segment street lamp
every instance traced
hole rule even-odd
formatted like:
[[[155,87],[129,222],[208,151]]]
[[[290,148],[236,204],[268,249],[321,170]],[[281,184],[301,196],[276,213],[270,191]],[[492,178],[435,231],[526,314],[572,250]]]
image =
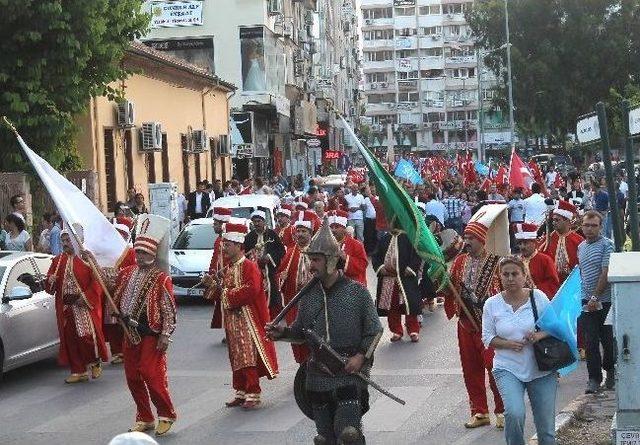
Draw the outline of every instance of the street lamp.
[[[508,0],[504,0],[505,18],[506,39],[508,84],[509,108],[510,134],[510,144],[512,151],[514,147],[514,134],[515,130],[514,117],[513,88],[512,80],[511,57],[511,51],[510,38],[508,8]]]

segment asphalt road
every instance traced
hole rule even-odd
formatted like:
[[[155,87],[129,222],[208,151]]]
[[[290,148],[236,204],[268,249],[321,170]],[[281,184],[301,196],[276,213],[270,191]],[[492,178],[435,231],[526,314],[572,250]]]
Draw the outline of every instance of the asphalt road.
[[[278,344],[280,376],[273,381],[261,380],[264,406],[261,410],[250,412],[224,408],[224,402],[232,397],[231,376],[226,348],[221,343],[222,331],[209,329],[210,307],[197,302],[181,301],[179,305],[179,322],[169,354],[170,388],[179,417],[169,436],[158,439],[161,444],[310,444],[316,432],[313,423],[299,411],[293,399],[292,384],[296,366],[288,344]],[[411,344],[406,337],[403,342],[390,344],[388,332],[378,348],[373,376],[376,381],[407,401],[404,407],[371,390],[371,409],[363,421],[368,444],[489,445],[504,443],[501,433],[492,426],[467,431],[463,426],[469,415],[467,398],[460,368],[454,322],[447,320],[440,306],[436,312],[425,315],[420,343]],[[122,366],[106,365],[102,379],[79,385],[65,385],[66,370],[56,366],[53,359],[7,373],[0,387],[0,444],[106,444],[115,435],[126,430],[134,421],[135,409],[124,379]],[[578,370],[560,381],[556,411],[583,391],[586,381],[584,363]],[[534,434],[530,411],[527,418],[527,436]]]

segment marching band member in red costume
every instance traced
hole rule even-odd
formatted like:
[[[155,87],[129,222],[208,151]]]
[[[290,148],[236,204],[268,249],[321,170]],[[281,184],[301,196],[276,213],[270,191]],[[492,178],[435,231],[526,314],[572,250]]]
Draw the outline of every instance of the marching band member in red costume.
[[[277,225],[275,230],[283,244],[287,248],[292,247],[295,243],[294,235],[295,231],[295,227],[291,223],[292,212],[290,206],[286,205],[282,205],[281,207],[277,209],[275,214],[277,221]]]
[[[445,294],[445,311],[449,319],[458,315],[458,339],[463,375],[470,402],[471,418],[464,425],[468,428],[474,428],[490,424],[486,390],[486,374],[488,374],[490,387],[494,397],[497,428],[504,428],[504,406],[499,392],[491,372],[493,364],[493,349],[484,347],[481,337],[482,307],[485,300],[501,291],[499,268],[500,255],[510,254],[507,211],[507,206],[503,204],[490,204],[484,206],[472,217],[463,234],[465,250],[455,258],[450,272],[452,285],[457,292],[450,291]],[[456,292],[461,298],[455,297]]]
[[[123,348],[124,334],[122,326],[118,323],[117,319],[110,315],[111,309],[106,298],[103,307],[103,329],[105,338],[109,345],[112,359],[110,364],[119,364],[123,363]],[[115,266],[111,271],[105,270],[105,273],[112,273],[114,280],[119,270],[136,264],[136,257],[135,252],[131,245],[129,244]],[[119,233],[126,241],[130,241],[130,230],[129,226],[125,224],[115,223],[114,226]]]
[[[65,229],[61,233],[61,241],[63,252],[54,258],[47,274],[45,288],[48,293],[55,295],[55,305],[60,342],[58,362],[61,366],[70,366],[71,374],[64,382],[70,384],[88,381],[87,367],[91,368],[91,375],[94,380],[102,375],[101,360],[108,361],[108,353],[102,329],[102,290],[89,265],[80,258],[80,249],[69,230]],[[83,232],[81,225],[74,224],[75,231],[82,243]]]
[[[578,263],[577,252],[578,246],[584,239],[583,237],[571,229],[572,222],[575,218],[577,214],[577,210],[574,205],[566,201],[560,200],[557,206],[552,213],[552,222],[554,230],[543,243],[540,250],[551,258],[555,263],[559,278],[561,284],[566,279],[571,271]]]
[[[248,410],[260,408],[261,404],[260,396],[261,392],[259,377],[275,378],[278,372],[276,353],[274,344],[266,338],[264,327],[270,320],[268,304],[262,282],[262,276],[257,264],[245,257],[244,246],[247,229],[245,225],[228,223],[223,234],[223,253],[228,264],[221,283],[216,283],[209,277],[205,278],[205,285],[214,287],[215,295],[221,302],[230,362],[233,374],[234,399],[226,403],[227,407],[241,407]]]
[[[550,300],[554,297],[560,285],[559,279],[554,261],[547,255],[537,250],[537,232],[538,228],[535,224],[527,223],[523,223],[514,225],[515,231],[515,237],[518,243],[520,250],[520,256],[525,267],[526,275],[526,281],[525,286],[529,288],[536,288],[542,291]]]
[[[157,436],[165,435],[170,429],[177,417],[169,392],[168,384],[166,351],[176,326],[176,309],[171,278],[163,268],[167,268],[169,220],[156,215],[144,214],[138,216],[137,235],[134,247],[138,264],[122,269],[118,275],[114,300],[124,320],[134,320],[138,327],[128,329],[130,336],[124,339],[124,364],[127,383],[137,408],[136,421],[130,431],[146,431],[154,428]],[[158,416],[158,425],[154,424],[154,415],[151,409],[151,400],[156,407]]]
[[[213,211],[213,225],[215,233],[218,235],[214,243],[214,247],[211,261],[209,267],[208,274],[214,280],[220,280],[226,264],[222,250],[222,236],[224,229],[224,224],[228,223],[232,215],[232,209],[217,207]],[[211,324],[211,329],[220,329],[223,327],[222,322],[222,311],[219,303],[214,300],[214,307]],[[210,300],[214,299],[210,291],[205,291],[204,298]]]
[[[315,230],[314,221],[314,215],[309,211],[298,213],[298,218],[294,223],[296,231],[296,242],[294,246],[288,248],[278,271],[278,280],[280,287],[283,307],[311,280],[312,275],[309,269],[310,263],[309,256],[305,254]],[[304,345],[292,344],[292,348],[295,359],[297,363],[303,363],[307,360],[309,353],[308,348]],[[291,325],[295,320],[297,313],[297,308],[294,308],[286,314],[287,325]]]
[[[329,221],[331,231],[341,247],[341,258],[344,263],[343,269],[345,276],[361,283],[366,289],[367,285],[366,272],[368,264],[368,260],[363,243],[353,237],[348,235],[346,231],[347,225],[347,212],[339,211],[330,212]]]

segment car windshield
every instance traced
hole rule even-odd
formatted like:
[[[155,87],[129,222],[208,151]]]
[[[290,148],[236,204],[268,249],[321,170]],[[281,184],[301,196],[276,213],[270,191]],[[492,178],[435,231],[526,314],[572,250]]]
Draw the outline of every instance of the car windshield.
[[[217,236],[211,224],[194,224],[185,227],[174,242],[173,249],[178,250],[187,250],[191,249],[196,250],[213,250],[215,240]]]
[[[231,208],[233,217],[242,218],[250,220],[252,214],[255,208],[252,207],[239,207],[235,208]],[[270,212],[265,209],[267,208],[259,207],[257,208],[266,212],[266,223],[267,227],[273,227],[271,216]]]

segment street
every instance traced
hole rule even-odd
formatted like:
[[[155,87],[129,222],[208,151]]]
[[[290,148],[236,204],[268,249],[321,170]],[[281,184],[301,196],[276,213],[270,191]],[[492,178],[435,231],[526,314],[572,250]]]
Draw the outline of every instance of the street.
[[[280,376],[271,382],[261,378],[264,408],[253,412],[224,408],[224,402],[233,396],[230,386],[231,376],[226,349],[221,343],[222,331],[209,329],[211,307],[201,303],[180,301],[178,328],[169,351],[169,367],[170,387],[179,418],[168,436],[159,440],[161,444],[207,443],[262,444],[290,444],[311,443],[316,432],[313,423],[300,412],[293,399],[292,384],[296,367],[288,344],[278,344]],[[467,431],[462,425],[469,415],[467,397],[460,368],[454,322],[447,320],[441,306],[434,313],[425,315],[420,343],[411,344],[406,337],[403,342],[391,345],[387,332],[377,351],[373,376],[374,380],[405,400],[408,404],[401,406],[371,389],[371,409],[363,419],[368,444],[411,444],[486,445],[503,443],[502,433],[492,426]],[[102,379],[79,385],[64,385],[67,370],[56,366],[54,359],[6,373],[0,388],[0,444],[105,444],[118,433],[125,432],[134,420],[134,405],[125,383],[122,366],[106,365]],[[582,363],[580,369],[560,381],[556,410],[560,409],[583,391],[586,382],[585,367]],[[527,438],[534,434],[530,411],[527,415]],[[375,280],[369,267],[370,290]]]

